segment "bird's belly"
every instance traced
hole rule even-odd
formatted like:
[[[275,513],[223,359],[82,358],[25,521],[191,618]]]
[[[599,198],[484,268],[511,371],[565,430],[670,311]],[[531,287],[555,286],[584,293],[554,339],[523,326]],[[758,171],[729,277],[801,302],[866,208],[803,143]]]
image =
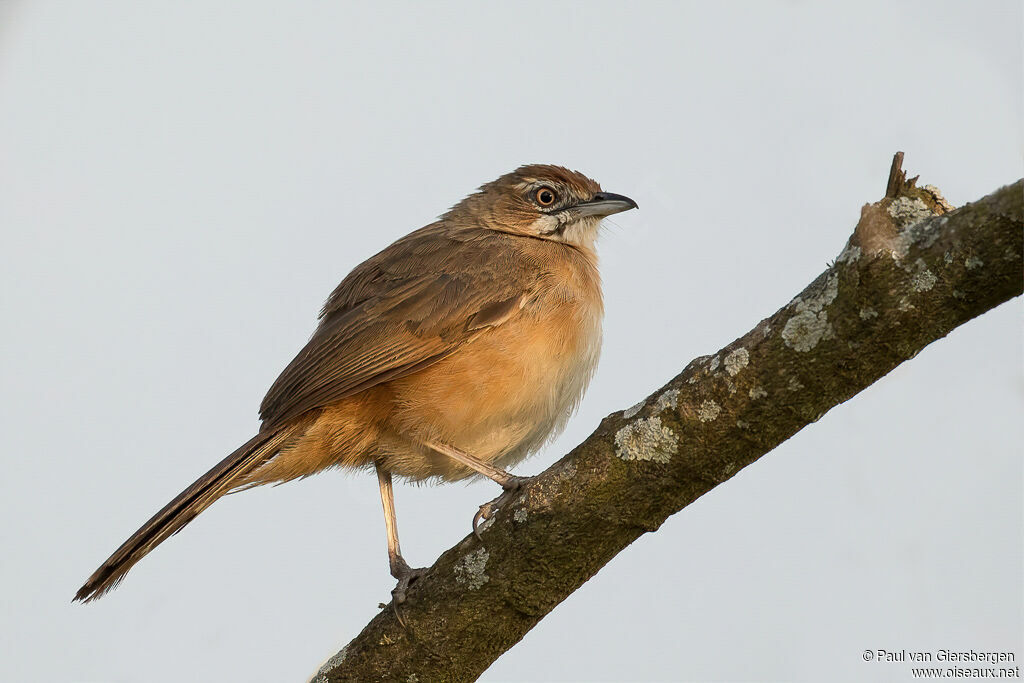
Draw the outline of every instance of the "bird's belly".
[[[420,372],[392,383],[396,403],[387,431],[391,437],[384,440],[389,467],[394,473],[418,479],[436,476],[450,480],[472,476],[472,470],[422,446],[424,441],[438,441],[458,448],[479,459],[506,468],[537,450],[548,440],[561,431],[581,397],[595,369],[600,351],[600,314],[534,321],[529,318],[486,331],[448,358]]]

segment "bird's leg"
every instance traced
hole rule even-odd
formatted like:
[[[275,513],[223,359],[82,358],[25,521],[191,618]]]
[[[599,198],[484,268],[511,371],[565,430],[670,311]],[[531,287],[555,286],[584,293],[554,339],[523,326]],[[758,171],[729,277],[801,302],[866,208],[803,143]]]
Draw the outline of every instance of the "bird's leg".
[[[406,592],[410,584],[426,572],[426,568],[411,568],[401,555],[397,527],[391,473],[382,468],[381,463],[375,463],[384,513],[388,547],[389,564],[391,575],[399,581],[392,593],[396,615],[401,623],[401,618],[397,611],[397,605],[405,601]]]
[[[463,451],[449,445],[428,441],[425,445],[441,454],[445,455],[487,477],[502,486],[503,492],[496,498],[482,505],[474,516],[472,524],[474,536],[482,540],[478,528],[481,521],[488,519],[499,509],[512,498],[523,484],[531,479],[531,477],[521,477],[513,475],[478,459]]]

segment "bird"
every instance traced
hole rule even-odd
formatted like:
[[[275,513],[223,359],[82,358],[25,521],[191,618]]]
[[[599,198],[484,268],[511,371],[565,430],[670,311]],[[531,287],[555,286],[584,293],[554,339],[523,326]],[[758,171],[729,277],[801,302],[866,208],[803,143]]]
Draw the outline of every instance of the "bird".
[[[457,481],[483,475],[500,485],[503,493],[478,509],[472,520],[473,532],[512,498],[528,479],[506,471],[559,434],[577,407],[596,368],[602,340],[603,298],[595,245],[602,219],[639,206],[627,196],[607,192],[584,174],[556,165],[530,164],[484,184],[433,222],[404,236],[353,269],[327,298],[312,337],[275,381],[260,404],[260,431],[189,486],[130,536],[82,585],[73,600],[89,602],[113,590],[137,562],[224,495],[259,485],[297,480],[331,468],[375,469],[383,508],[394,605],[403,602],[410,585],[427,570],[410,566],[401,554],[394,503],[393,476],[410,481]]]

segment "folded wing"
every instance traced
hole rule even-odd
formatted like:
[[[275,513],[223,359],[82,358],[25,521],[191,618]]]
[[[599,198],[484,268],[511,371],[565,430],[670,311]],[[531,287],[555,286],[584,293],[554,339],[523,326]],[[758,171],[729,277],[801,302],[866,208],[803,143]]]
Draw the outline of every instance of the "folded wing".
[[[518,239],[497,233],[449,232],[437,226],[429,226],[404,238],[357,267],[337,288],[326,303],[316,333],[274,383],[260,407],[264,430],[277,427],[308,411],[325,406],[376,385],[421,370],[455,352],[477,335],[518,313],[537,274],[511,262],[516,251],[496,247],[494,240]]]

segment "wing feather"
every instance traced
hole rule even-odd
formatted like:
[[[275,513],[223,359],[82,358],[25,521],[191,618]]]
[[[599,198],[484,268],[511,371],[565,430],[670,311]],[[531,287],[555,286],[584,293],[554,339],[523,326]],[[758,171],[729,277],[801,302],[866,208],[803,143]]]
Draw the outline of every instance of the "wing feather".
[[[334,291],[322,310],[320,324],[308,343],[280,375],[261,404],[260,412],[265,428],[278,426],[312,409],[323,407],[383,382],[414,373],[450,355],[475,336],[517,314],[534,278],[521,264],[515,268],[515,249],[496,242],[518,239],[511,236],[480,230],[454,232],[437,223],[408,235],[356,268]]]

